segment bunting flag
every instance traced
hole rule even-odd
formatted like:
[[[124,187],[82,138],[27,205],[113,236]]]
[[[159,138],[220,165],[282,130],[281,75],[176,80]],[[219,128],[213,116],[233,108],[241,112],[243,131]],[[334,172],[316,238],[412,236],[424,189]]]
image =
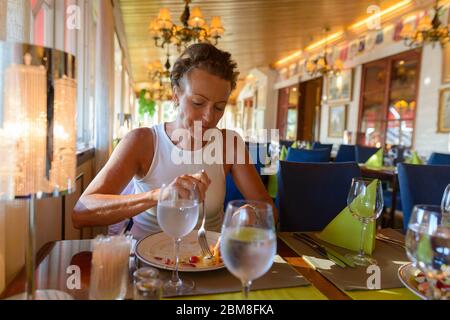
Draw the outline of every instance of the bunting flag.
[[[375,32],[369,32],[369,33],[366,38],[366,42],[365,47],[366,51],[369,51],[373,49],[375,45],[375,39],[376,35]]]
[[[364,52],[365,48],[365,44],[366,40],[365,41],[365,36],[361,36],[363,37],[360,37],[358,47],[358,54],[362,54]]]
[[[402,39],[401,35],[400,35],[403,28],[403,22],[401,19],[395,26],[394,34],[393,39],[395,41],[401,41]]]
[[[377,45],[378,45],[384,42],[384,33],[383,29],[382,29],[378,31],[376,36],[375,43]]]
[[[345,61],[347,60],[348,56],[348,44],[345,44],[340,50],[339,59],[344,62]]]
[[[355,57],[358,52],[358,41],[351,42],[349,52],[348,59],[351,60]]]

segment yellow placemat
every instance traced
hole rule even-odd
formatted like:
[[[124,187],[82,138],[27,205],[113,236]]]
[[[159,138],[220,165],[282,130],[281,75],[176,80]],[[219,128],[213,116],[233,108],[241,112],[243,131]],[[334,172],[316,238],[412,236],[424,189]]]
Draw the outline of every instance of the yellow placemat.
[[[321,293],[318,289],[312,286],[308,286],[306,287],[302,287],[286,288],[278,289],[262,290],[250,291],[249,298],[251,300],[327,300],[326,296]],[[186,299],[191,300],[242,300],[242,293],[238,292],[233,293],[215,294],[210,295],[188,296],[173,299],[177,300],[182,300]]]
[[[345,291],[346,294],[355,300],[419,300],[421,299],[406,288],[399,288],[397,289],[380,290],[370,291]]]

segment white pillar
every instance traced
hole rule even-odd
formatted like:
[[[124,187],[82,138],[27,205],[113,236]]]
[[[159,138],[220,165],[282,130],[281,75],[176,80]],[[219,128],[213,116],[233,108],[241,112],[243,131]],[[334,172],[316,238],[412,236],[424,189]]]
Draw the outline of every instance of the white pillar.
[[[95,61],[96,65],[95,70],[95,128],[96,132],[94,137],[96,150],[96,159],[95,168],[97,172],[104,166],[108,159],[112,150],[113,122],[114,100],[114,26],[113,9],[110,1],[98,1],[99,8],[98,13],[96,40],[97,47]]]

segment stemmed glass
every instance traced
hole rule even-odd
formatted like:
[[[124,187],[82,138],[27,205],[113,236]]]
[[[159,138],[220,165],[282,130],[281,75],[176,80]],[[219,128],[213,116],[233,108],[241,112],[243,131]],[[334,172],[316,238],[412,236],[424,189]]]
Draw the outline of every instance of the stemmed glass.
[[[179,262],[179,248],[181,239],[192,231],[197,223],[199,214],[199,195],[197,189],[193,183],[192,186],[164,185],[161,189],[157,209],[157,220],[162,230],[174,239],[175,249],[175,268],[172,274],[172,278],[164,286],[164,292],[168,294],[179,294],[192,290],[194,286],[194,282],[189,279],[180,279],[178,274]]]
[[[450,184],[448,184],[443,194],[442,200],[441,203],[441,209],[444,214],[450,215]]]
[[[224,263],[228,270],[242,282],[243,298],[247,300],[252,281],[264,275],[272,266],[276,250],[276,237],[274,225],[274,220],[272,207],[268,203],[257,201],[249,201],[239,200],[232,201],[228,204],[222,229],[222,236],[220,245],[221,253]]]
[[[348,207],[353,216],[359,220],[362,224],[361,233],[360,248],[358,254],[349,254],[348,256],[356,265],[365,266],[376,264],[376,260],[365,254],[364,250],[365,246],[366,231],[369,223],[376,220],[380,215],[383,209],[384,204],[383,197],[382,186],[380,180],[374,179],[376,180],[361,178],[353,178],[350,190],[347,199]]]
[[[442,223],[445,215],[439,206],[427,205],[416,205],[413,209],[409,223],[405,241],[406,245],[406,251],[409,258],[417,268],[419,268],[425,275],[429,284],[427,297],[431,299],[441,299],[443,294],[437,285],[438,281],[443,281],[450,277],[450,225]]]

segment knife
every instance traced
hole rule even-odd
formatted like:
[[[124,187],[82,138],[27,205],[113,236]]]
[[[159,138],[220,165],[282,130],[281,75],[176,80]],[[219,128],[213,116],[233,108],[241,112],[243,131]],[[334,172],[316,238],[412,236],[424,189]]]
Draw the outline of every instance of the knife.
[[[294,233],[293,236],[298,240],[299,240],[307,245],[313,249],[322,256],[332,261],[339,266],[345,269],[346,265],[346,264],[328,252],[321,246],[316,244],[317,243],[312,242],[305,238],[300,235],[301,234]]]
[[[355,267],[355,265],[350,259],[346,257],[342,254],[336,251],[335,250],[324,245],[315,240],[314,238],[307,234],[303,233],[295,233],[302,237],[306,239],[307,239],[311,242],[321,247],[328,253],[334,256],[338,259],[343,262],[348,266],[353,267]]]

